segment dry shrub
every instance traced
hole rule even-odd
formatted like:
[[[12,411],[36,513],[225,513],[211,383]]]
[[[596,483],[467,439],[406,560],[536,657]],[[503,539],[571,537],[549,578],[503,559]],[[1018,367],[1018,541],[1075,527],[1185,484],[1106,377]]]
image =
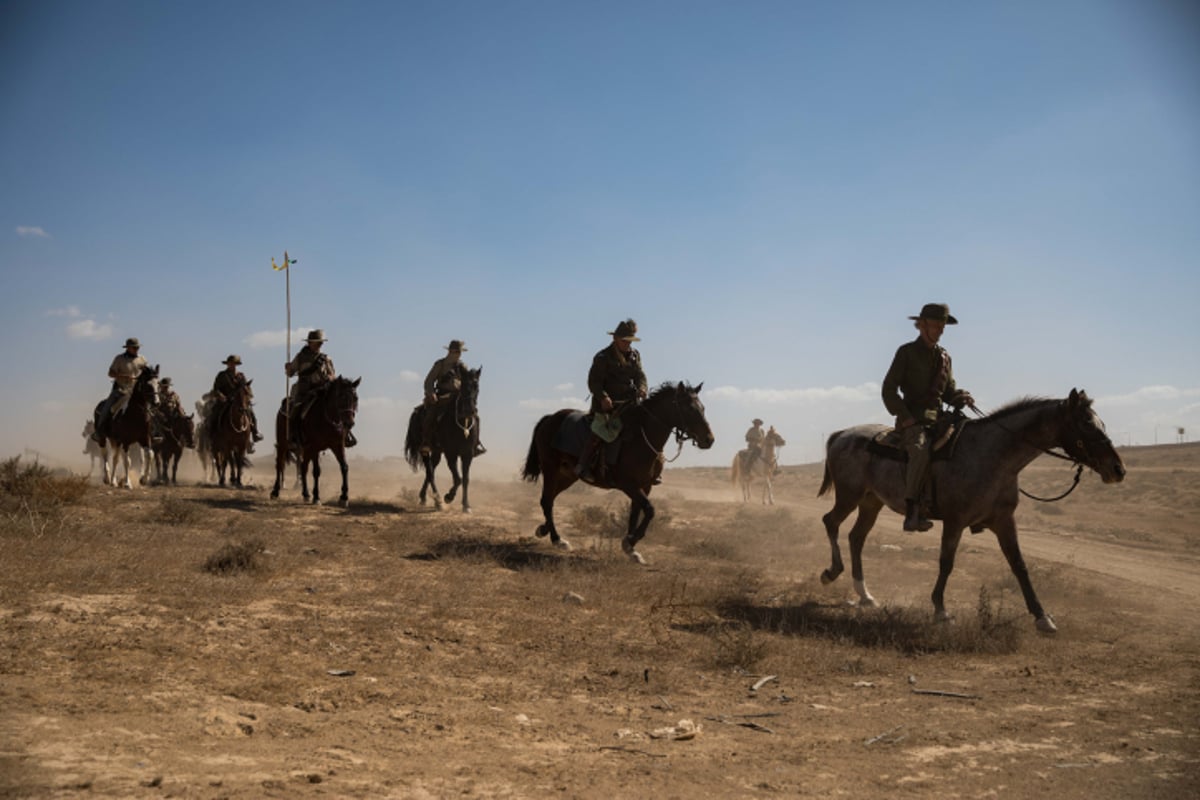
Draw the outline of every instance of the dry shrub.
[[[182,525],[194,523],[201,512],[194,503],[171,495],[161,497],[159,507],[153,517],[157,521],[173,525]]]
[[[62,524],[65,507],[78,503],[88,492],[87,477],[52,471],[36,462],[24,465],[20,464],[20,455],[0,463],[0,512],[9,524],[23,530],[26,523],[35,536],[42,536],[51,524]]]
[[[573,509],[570,514],[569,522],[573,530],[581,534],[594,536],[602,538],[622,538],[626,534],[627,526],[627,518],[618,514],[610,508],[596,505],[585,505]]]
[[[261,541],[256,538],[238,543],[228,543],[224,545],[216,552],[208,557],[204,565],[206,571],[216,574],[234,574],[242,572],[256,572],[261,569],[260,554],[264,552],[264,547]]]

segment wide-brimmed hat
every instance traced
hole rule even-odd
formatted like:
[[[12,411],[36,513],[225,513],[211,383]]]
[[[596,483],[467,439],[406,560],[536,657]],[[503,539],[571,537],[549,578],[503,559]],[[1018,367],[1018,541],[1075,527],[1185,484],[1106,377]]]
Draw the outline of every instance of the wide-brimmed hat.
[[[446,349],[451,352],[465,352],[468,350],[463,341],[459,340],[451,340]]]
[[[323,342],[327,341],[324,335],[323,329],[314,329],[309,332],[306,339],[307,342]]]
[[[227,365],[231,363],[235,365],[239,365],[243,363],[239,355],[234,354],[230,354],[222,363]]]
[[[752,425],[760,426],[764,424],[762,419],[756,418],[752,421]]]
[[[948,305],[940,303],[928,303],[923,306],[918,316],[910,316],[909,319],[913,320],[926,319],[943,322],[947,324],[957,324],[957,319],[950,314]]]
[[[125,342],[124,346],[127,348],[133,348],[138,349],[140,348],[140,344],[139,340],[135,337],[129,337]]]
[[[626,319],[618,324],[614,331],[607,332],[610,335],[632,342],[641,341],[637,334],[637,323],[632,319]]]
[[[172,381],[171,377],[164,377],[159,380],[160,387],[164,387],[170,385],[171,385]]]

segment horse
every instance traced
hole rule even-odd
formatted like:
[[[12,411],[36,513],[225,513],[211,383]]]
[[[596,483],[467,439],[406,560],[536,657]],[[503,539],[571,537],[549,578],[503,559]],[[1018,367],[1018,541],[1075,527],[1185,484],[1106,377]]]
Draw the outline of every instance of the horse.
[[[656,512],[648,497],[665,461],[662,449],[673,432],[681,448],[684,440],[691,439],[701,449],[710,449],[715,439],[706,417],[699,395],[703,384],[692,387],[683,382],[667,382],[655,389],[643,402],[629,405],[621,416],[622,430],[614,444],[617,448],[615,462],[609,464],[602,476],[583,479],[595,487],[621,490],[631,501],[627,532],[622,542],[622,551],[637,564],[647,563],[635,548],[644,535]],[[584,412],[565,409],[542,417],[536,425],[521,476],[531,483],[544,478],[540,504],[546,521],[534,531],[538,537],[549,536],[552,544],[570,550],[570,544],[560,536],[553,519],[553,506],[556,496],[580,479],[575,470],[583,441],[568,442],[572,426],[585,437],[592,434],[585,426],[588,418],[578,419]],[[601,458],[608,458],[612,445],[602,449]]]
[[[152,447],[158,483],[177,484],[178,465],[184,449],[195,447],[195,428],[193,415],[185,415],[175,412],[169,417],[161,420],[160,429],[162,436],[155,439]]]
[[[136,380],[123,409],[119,412],[111,412],[107,430],[101,443],[101,456],[104,468],[102,480],[105,485],[119,485],[116,478],[117,460],[121,456],[124,466],[123,488],[131,488],[129,446],[138,443],[142,449],[142,472],[139,483],[146,483],[151,461],[150,453],[152,424],[151,415],[157,404],[157,380],[159,373],[159,365],[143,369]],[[108,450],[111,443],[113,447],[111,470],[108,459]],[[104,401],[96,407],[97,415]]]
[[[85,441],[85,445],[82,454],[89,456],[89,469],[88,476],[90,477],[95,468],[95,463],[98,458],[103,462],[103,455],[100,445],[94,440],[93,435],[95,428],[95,420],[86,420],[82,435]]]
[[[346,441],[354,424],[358,406],[357,390],[361,378],[352,381],[340,375],[331,381],[313,390],[315,394],[309,407],[299,423],[300,445],[294,449],[288,439],[287,399],[282,404],[276,418],[276,477],[270,497],[275,500],[279,495],[286,463],[289,458],[298,460],[303,500],[309,501],[307,482],[308,465],[312,463],[313,479],[312,504],[319,504],[320,451],[331,449],[340,466],[342,478],[341,492],[338,503],[341,507],[348,507],[348,467],[345,457]]]
[[[452,503],[460,486],[462,487],[462,508],[465,514],[471,512],[468,494],[471,464],[479,442],[477,403],[481,371],[480,367],[467,370],[460,390],[454,399],[453,408],[446,410],[436,424],[429,456],[420,455],[424,413],[436,413],[433,408],[418,405],[410,415],[404,448],[406,461],[414,471],[423,463],[425,475],[419,494],[420,504],[426,505],[427,489],[431,489],[436,509],[441,509],[443,502],[435,483],[435,471],[444,453],[454,484],[444,497],[445,504]],[[460,479],[458,463],[461,458],[462,474]]]
[[[207,423],[208,444],[220,487],[225,486],[228,469],[230,486],[242,487],[242,471],[247,462],[246,455],[252,446],[252,431],[251,408],[253,400],[252,381],[239,380],[236,384],[232,396],[220,402],[214,409]]]
[[[944,593],[964,527],[975,533],[991,528],[1019,585],[1027,608],[1040,632],[1053,633],[1058,629],[1035,595],[1019,546],[1014,514],[1018,501],[1018,475],[1022,469],[1042,454],[1060,447],[1077,467],[1076,481],[1084,465],[1097,472],[1105,484],[1122,482],[1127,472],[1086,392],[1073,389],[1066,399],[1021,398],[982,418],[962,425],[951,460],[934,460],[929,477],[937,500],[932,516],[943,520],[938,577],[931,596],[937,621],[949,621],[944,602]],[[832,565],[820,575],[825,585],[836,579],[844,569],[838,544],[838,527],[857,506],[857,517],[849,535],[854,585],[862,606],[876,605],[863,579],[862,556],[864,541],[884,505],[903,516],[905,512],[905,464],[875,455],[867,447],[877,435],[889,429],[881,425],[865,425],[834,432],[827,441],[824,477],[817,496],[835,488],[835,505],[822,519],[832,548]]]
[[[764,437],[758,457],[747,466],[747,461],[750,455],[749,447],[736,453],[731,466],[731,482],[741,488],[743,502],[749,502],[751,495],[751,484],[755,477],[762,476],[765,482],[762,503],[773,505],[772,477],[778,466],[777,448],[786,445],[786,441],[772,426]]]

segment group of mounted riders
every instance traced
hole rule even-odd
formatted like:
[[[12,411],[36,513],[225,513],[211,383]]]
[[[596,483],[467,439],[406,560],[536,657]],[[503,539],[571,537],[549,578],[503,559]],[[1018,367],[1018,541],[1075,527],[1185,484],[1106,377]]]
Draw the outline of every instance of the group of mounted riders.
[[[933,524],[924,516],[921,495],[935,439],[934,430],[945,404],[956,410],[973,405],[971,394],[955,386],[950,355],[939,343],[946,326],[958,323],[946,304],[930,303],[912,318],[919,336],[898,348],[881,386],[884,405],[896,419],[895,433],[907,454],[905,531],[927,531]],[[623,414],[646,398],[649,386],[640,354],[632,345],[640,340],[636,321],[626,318],[608,333],[612,342],[594,355],[586,382],[591,395],[589,434],[575,465],[576,476],[588,481],[603,480],[606,472],[605,446],[619,439]],[[322,329],[310,330],[303,347],[283,367],[288,378],[297,378],[284,405],[291,446],[299,446],[303,419],[322,388],[337,376],[331,357],[321,349],[327,340]],[[447,355],[436,360],[424,379],[420,454],[427,457],[432,449],[438,420],[453,404],[469,368],[461,357],[468,348],[457,338],[446,347]],[[148,366],[137,338],[129,338],[107,371],[113,382],[109,397],[97,408],[94,438],[102,442],[114,414],[121,412],[141,372]],[[238,391],[249,386],[237,354],[227,356],[202,404],[201,439]],[[159,402],[155,411],[156,432],[185,412],[168,376],[159,379]],[[755,419],[746,434],[745,466],[761,458],[762,445],[774,428],[764,432],[762,419]],[[253,410],[249,411],[253,442],[263,440]],[[353,433],[347,429],[345,447],[355,445]],[[487,449],[478,443],[474,455],[482,455]]]

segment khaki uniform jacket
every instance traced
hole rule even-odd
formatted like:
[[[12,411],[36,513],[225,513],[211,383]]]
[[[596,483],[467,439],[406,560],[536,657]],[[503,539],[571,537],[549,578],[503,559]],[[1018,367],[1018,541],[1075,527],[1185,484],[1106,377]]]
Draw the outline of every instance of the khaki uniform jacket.
[[[332,360],[328,355],[314,351],[305,345],[286,367],[286,372],[289,377],[298,377],[295,389],[299,396],[334,379],[336,374]]]
[[[628,353],[621,353],[614,343],[595,354],[588,376],[588,388],[592,396],[590,409],[592,413],[602,412],[601,401],[606,395],[615,403],[630,401],[637,398],[638,394],[647,392],[647,380],[641,364],[640,353],[632,347]]]
[[[929,347],[919,338],[899,347],[882,384],[882,397],[885,406],[890,413],[898,418],[910,417],[919,423],[936,421],[941,404],[950,402],[956,391],[956,385],[953,377],[950,354],[940,346]]]
[[[446,356],[434,362],[424,381],[424,391],[426,395],[443,395],[456,393],[461,389],[463,377],[468,368],[461,358],[454,362],[449,362]]]
[[[114,381],[116,387],[122,394],[129,394],[141,373],[147,366],[147,362],[141,355],[131,356],[125,352],[121,352],[113,359],[108,374]]]
[[[756,449],[760,448],[766,437],[766,433],[761,426],[757,427],[752,426],[745,434],[745,440],[750,447]]]
[[[160,406],[164,415],[169,417],[174,415],[185,416],[185,413],[179,395],[174,391],[170,389],[160,390]]]

